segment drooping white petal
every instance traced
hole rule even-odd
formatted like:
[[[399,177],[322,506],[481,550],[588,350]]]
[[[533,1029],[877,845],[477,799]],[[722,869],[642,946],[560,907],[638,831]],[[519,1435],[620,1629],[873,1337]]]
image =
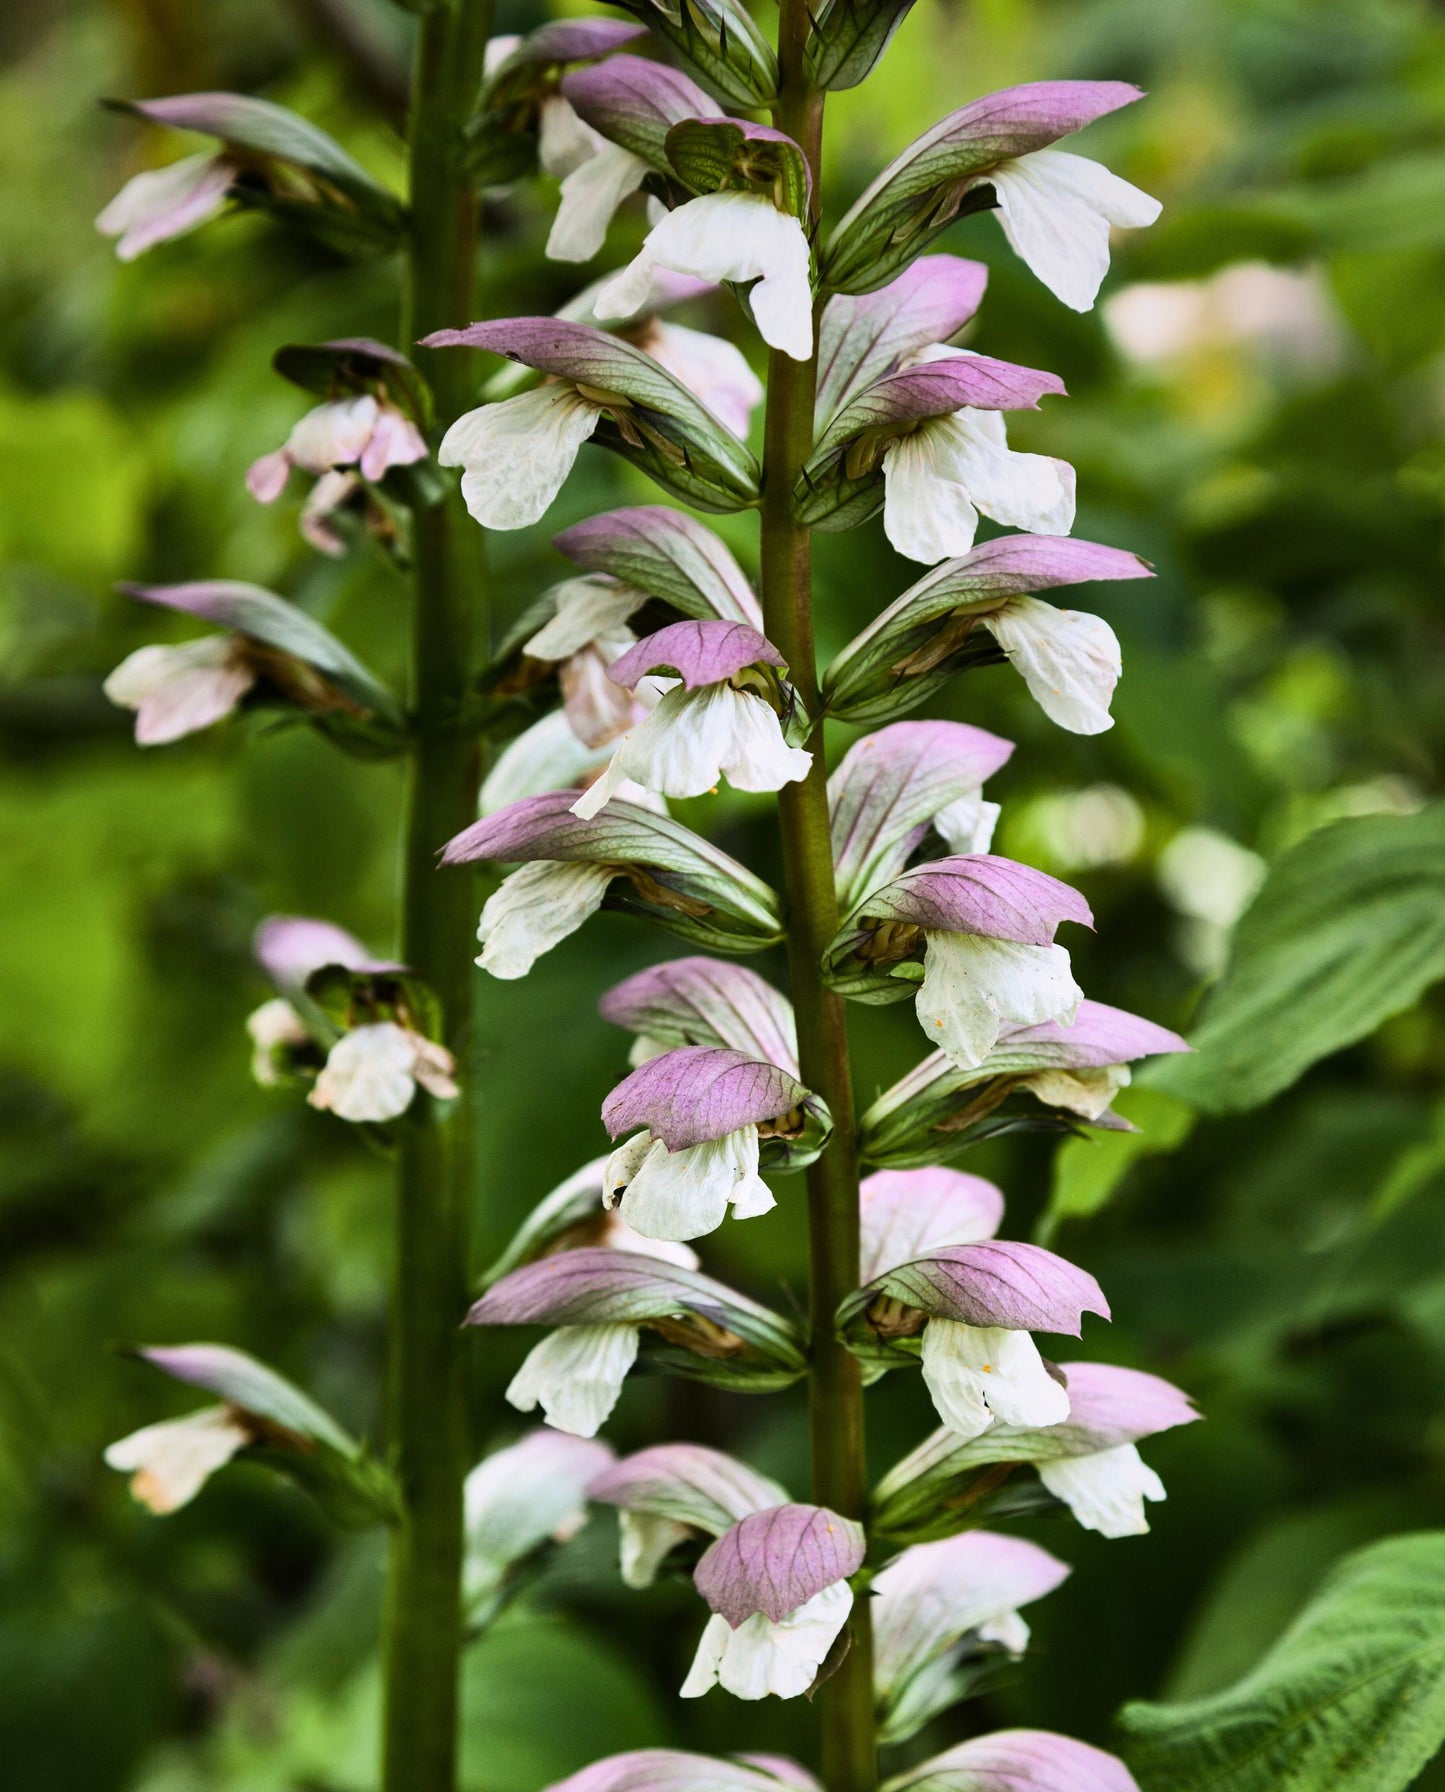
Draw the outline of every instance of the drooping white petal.
[[[934,815],[932,825],[951,853],[962,855],[985,853],[989,850],[1001,811],[1001,806],[983,799],[981,793],[975,792],[946,805]]]
[[[693,1535],[692,1527],[670,1518],[623,1509],[619,1511],[620,1569],[624,1584],[632,1588],[641,1589],[652,1585],[662,1562],[673,1547]]]
[[[1017,1658],[1026,1653],[1031,1634],[1030,1626],[1017,1611],[1010,1611],[998,1615],[978,1626],[976,1634],[980,1640],[996,1642]]]
[[[278,997],[265,1002],[248,1016],[246,1025],[252,1044],[251,1072],[255,1081],[263,1087],[275,1087],[280,1080],[273,1057],[274,1052],[281,1047],[299,1047],[308,1043],[310,1035],[300,1016],[289,1001]]]
[[[193,230],[221,211],[236,169],[227,157],[202,153],[132,177],[96,218],[96,227],[104,234],[117,238],[116,254],[121,261],[131,261],[148,249]]]
[[[1067,730],[1086,735],[1100,733],[1114,725],[1108,708],[1122,669],[1122,657],[1117,637],[1104,619],[1093,613],[1060,609],[1033,597],[1019,596],[979,618],[1023,678],[1031,694],[1051,720]]]
[[[307,1099],[312,1106],[331,1111],[348,1122],[385,1122],[400,1117],[410,1105],[416,1090],[417,1036],[391,1021],[357,1027],[335,1043]]]
[[[543,170],[556,179],[562,180],[613,146],[579,116],[568,100],[558,91],[543,98],[539,109],[538,128],[538,160]]]
[[[590,261],[602,249],[611,220],[624,200],[639,188],[648,171],[648,163],[621,146],[604,142],[602,148],[567,174],[562,183],[559,207],[547,240],[546,253],[549,258],[569,262]]]
[[[764,389],[739,349],[726,339],[669,322],[654,320],[639,345],[678,379],[737,437],[747,438],[753,409],[764,397]]]
[[[576,1441],[543,1428],[526,1434],[518,1443],[487,1456],[468,1474],[464,1486],[466,1594],[473,1600],[494,1589],[508,1568],[549,1539],[563,1543],[578,1533],[587,1520],[586,1486],[614,1460],[607,1444]]]
[[[883,461],[885,493],[884,522],[886,537],[899,554],[930,565],[967,552],[972,547],[980,518],[966,488],[953,476],[952,465],[941,439],[922,426],[888,446]]]
[[[1044,1427],[1060,1423],[1070,1414],[1067,1391],[1049,1375],[1031,1335],[1025,1331],[975,1327],[934,1317],[929,1319],[922,1336],[922,1374],[942,1423],[966,1439],[980,1435],[995,1418],[1006,1423],[1031,1427]]]
[[[286,447],[293,465],[316,476],[338,466],[351,466],[358,462],[370,439],[378,414],[377,400],[368,393],[351,398],[323,404],[306,413],[292,428]]]
[[[594,748],[579,739],[563,709],[550,712],[508,744],[496,760],[483,783],[478,812],[486,816],[518,799],[572,787],[588,774],[607,762],[610,747]]]
[[[738,790],[762,792],[780,789],[784,784],[805,779],[813,760],[809,750],[787,746],[778,714],[766,700],[751,692],[723,687],[725,696],[731,700],[732,722],[730,743],[720,766],[729,783]]]
[[[647,601],[646,594],[618,581],[599,577],[582,577],[566,581],[555,589],[555,611],[548,621],[522,645],[526,656],[545,661],[561,661],[598,640],[614,641],[632,613]],[[624,629],[621,637],[630,643],[630,633]]]
[[[166,744],[214,724],[233,711],[255,682],[255,676],[230,635],[211,635],[178,646],[152,645],[133,651],[105,680],[103,690],[111,702],[137,712],[135,738],[140,745]]]
[[[332,519],[360,488],[361,482],[357,473],[351,470],[331,469],[318,478],[303,503],[298,520],[298,527],[304,539],[317,551],[334,558],[345,554],[348,545],[345,535],[335,527]]]
[[[1032,271],[1066,306],[1081,312],[1091,309],[1109,265],[1109,226],[1140,227],[1153,224],[1162,209],[1159,202],[1094,161],[1057,149],[1042,149],[999,165],[987,176],[997,195],[1000,221],[1010,245]]]
[[[915,1000],[916,1015],[931,1043],[962,1068],[976,1068],[996,1043],[1001,1020],[1033,1025],[1050,1020],[1071,1021],[1084,995],[1072,978],[1068,950],[1057,945],[1037,946],[967,934],[925,930],[924,977]]]
[[[1115,1065],[1096,1068],[1080,1068],[1071,1070],[1056,1068],[1036,1071],[1020,1079],[1018,1087],[1031,1093],[1042,1103],[1095,1120],[1107,1111],[1119,1089],[1128,1085],[1131,1079],[1128,1065]]]
[[[601,411],[567,382],[559,381],[464,414],[450,427],[439,448],[438,459],[442,466],[463,466],[462,493],[470,514],[483,526],[500,530],[519,529],[539,520],[558,494],[582,446],[594,432]]]
[[[671,1152],[644,1132],[624,1142],[610,1155],[604,1175],[604,1202],[617,1205],[625,1222],[646,1237],[679,1242],[709,1234],[721,1225],[731,1205],[737,1218],[755,1217],[772,1209],[776,1201],[759,1174],[758,1127],[750,1124],[720,1138]]]
[[[508,1386],[505,1398],[517,1410],[528,1411],[540,1406],[549,1425],[580,1437],[593,1437],[614,1408],[626,1376],[635,1361],[639,1345],[639,1327],[629,1324],[591,1324],[559,1327],[531,1351]]]
[[[767,195],[750,192],[723,192],[702,196],[672,210],[653,227],[636,259],[604,286],[594,302],[598,317],[632,317],[646,304],[654,270],[660,266],[710,281],[756,281],[748,297],[763,340],[796,359],[806,360],[812,351],[812,301],[809,248],[800,220],[777,209]]]
[[[1066,535],[1073,525],[1075,505],[1075,474],[1070,464],[1045,456],[1017,452],[1008,448],[1006,420],[1000,412],[964,408],[944,417],[926,420],[916,432],[932,438],[939,460],[949,477],[964,488],[977,508],[997,522],[1046,535]]]
[[[770,1695],[791,1699],[807,1692],[852,1609],[852,1591],[844,1581],[828,1586],[778,1624],[758,1613],[747,1619],[735,1630],[717,1613],[709,1618],[680,1696],[689,1698],[702,1696],[716,1683],[740,1699],[755,1700]]]
[[[483,950],[476,961],[480,967],[502,980],[513,980],[525,976],[537,958],[574,932],[600,907],[608,886],[617,873],[615,867],[578,862],[537,861],[521,865],[506,878],[482,909],[478,931]]]
[[[110,1445],[103,1454],[108,1467],[131,1474],[131,1492],[138,1501],[160,1516],[189,1503],[208,1478],[251,1440],[251,1432],[227,1405],[206,1408],[179,1419],[147,1426]]]
[[[1051,1493],[1068,1505],[1077,1521],[1084,1527],[1111,1538],[1142,1534],[1150,1530],[1144,1501],[1162,1501],[1167,1495],[1159,1475],[1142,1460],[1135,1444],[1127,1443],[1087,1455],[1050,1460],[1037,1465],[1041,1480]]]

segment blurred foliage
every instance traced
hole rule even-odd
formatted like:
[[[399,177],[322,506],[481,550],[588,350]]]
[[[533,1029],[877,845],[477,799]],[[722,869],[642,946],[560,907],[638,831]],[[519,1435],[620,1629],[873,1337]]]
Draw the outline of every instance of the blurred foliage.
[[[105,1346],[211,1337],[257,1352],[374,1440],[389,1246],[389,1167],[340,1126],[250,1085],[243,1017],[265,994],[247,949],[254,922],[272,910],[327,914],[383,950],[392,944],[399,772],[342,758],[311,733],[246,722],[142,755],[98,683],[123,654],[173,625],[111,594],[112,580],[228,576],[268,583],[303,604],[385,674],[402,671],[405,589],[378,556],[321,562],[296,537],[294,500],[260,511],[241,483],[247,462],[280,442],[302,402],[269,368],[279,343],[394,331],[397,279],[241,216],[119,268],[89,221],[125,177],[174,150],[94,100],[218,86],[264,94],[310,114],[395,187],[407,20],[377,0],[16,0],[0,14],[0,638],[0,810],[5,826],[0,978],[0,1756],[14,1785],[84,1792],[367,1787],[375,1716],[371,1658],[381,1573],[374,1543],[336,1540],[301,1496],[240,1465],[163,1524],[135,1508],[98,1453],[111,1437],[193,1403]],[[990,793],[1006,805],[1001,845],[1081,884],[1100,921],[1075,958],[1089,994],[1185,1026],[1260,865],[1336,818],[1412,811],[1439,790],[1444,727],[1445,31],[1425,0],[936,0],[913,11],[871,82],[829,103],[835,217],[887,154],[965,98],[1020,79],[1121,76],[1152,91],[1083,144],[1166,201],[1160,226],[1124,239],[1099,312],[1067,314],[1008,256],[992,219],[965,220],[943,244],[993,266],[973,346],[1065,375],[1072,397],[1018,419],[1013,439],[1077,463],[1081,534],[1146,553],[1159,578],[1090,595],[1124,642],[1116,729],[1088,740],[1051,729],[1005,668],[970,674],[942,708],[1020,741]],[[1198,1396],[1210,1421],[1147,1446],[1171,1491],[1148,1539],[1114,1543],[1051,1523],[1039,1535],[1077,1569],[1038,1614],[1031,1661],[984,1700],[908,1745],[921,1758],[974,1724],[1041,1723],[1102,1741],[1125,1698],[1209,1696],[1255,1662],[1342,1549],[1437,1521],[1445,1480],[1445,1005],[1437,988],[1255,1111],[1062,1150],[1049,1225],[1109,1289],[1117,1323],[1092,1326],[1084,1350],[1167,1372]],[[807,1707],[674,1701],[701,1619],[686,1585],[623,1595],[600,1517],[468,1662],[467,1785],[529,1792],[607,1750],[653,1743],[809,1750]],[[516,984],[486,984],[475,1054],[486,1171],[476,1199],[481,1262],[544,1191],[603,1146],[597,1104],[624,1066],[626,1042],[595,1017],[595,996],[668,943],[606,916]],[[803,1492],[807,1472],[797,1396],[755,1402],[677,1383],[638,1382],[610,1430],[620,1448],[669,1434],[725,1444]],[[564,565],[547,543],[564,524],[649,491],[616,459],[588,454],[543,527],[493,543],[497,624],[504,627]],[[520,186],[490,199],[485,273],[493,312],[554,309],[578,278],[540,255],[554,194]],[[911,580],[874,525],[819,542],[820,635],[830,653]],[[799,1189],[785,1181],[778,1214],[710,1239],[706,1265],[773,1301],[799,1298],[805,1275]],[[1007,1189],[1014,1235],[1027,1235],[1049,1204],[1053,1145],[1028,1137],[990,1144],[968,1162]],[[729,794],[679,808],[765,876],[774,868],[768,803]],[[857,1012],[858,1087],[871,1097],[920,1055],[910,1014]],[[871,1441],[880,1470],[930,1425],[919,1378],[893,1375],[870,1395]],[[475,1347],[477,1446],[514,1434],[499,1395],[526,1342],[488,1336]],[[545,8],[503,3],[498,29],[527,28]],[[614,228],[609,266],[640,234],[636,215]],[[1164,1096],[1144,1090],[1138,1118],[1158,1125]],[[747,517],[722,530],[750,563]],[[735,329],[721,303],[688,320]]]

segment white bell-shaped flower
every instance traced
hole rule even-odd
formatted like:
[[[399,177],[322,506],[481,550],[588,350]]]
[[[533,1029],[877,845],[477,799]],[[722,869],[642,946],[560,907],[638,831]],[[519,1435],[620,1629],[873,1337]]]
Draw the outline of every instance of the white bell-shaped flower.
[[[646,1130],[621,1143],[609,1156],[604,1174],[603,1200],[608,1207],[616,1207],[628,1225],[647,1238],[682,1242],[717,1230],[731,1208],[736,1218],[756,1217],[771,1210],[777,1203],[759,1173],[760,1152],[758,1126],[750,1124],[716,1139],[670,1151]]]

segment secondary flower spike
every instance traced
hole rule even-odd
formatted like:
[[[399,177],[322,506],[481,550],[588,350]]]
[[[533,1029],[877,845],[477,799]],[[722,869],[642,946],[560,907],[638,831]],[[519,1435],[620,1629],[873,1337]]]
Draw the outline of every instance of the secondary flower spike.
[[[604,1201],[618,1206],[625,1221],[647,1237],[688,1240],[718,1229],[730,1209],[741,1219],[769,1212],[776,1202],[759,1173],[762,1135],[772,1143],[804,1138],[821,1123],[826,1130],[826,1110],[787,1070],[732,1049],[687,1045],[646,1061],[617,1087],[603,1104],[602,1119],[612,1137],[642,1127],[611,1154],[605,1174]],[[821,1147],[821,1139],[804,1147],[806,1155],[793,1154],[793,1163],[808,1161]]]
[[[720,1536],[699,1561],[693,1581],[713,1611],[680,1694],[696,1698],[718,1683],[739,1698],[797,1697],[809,1689],[852,1608],[852,1592],[846,1581],[862,1564],[866,1548],[862,1526],[825,1508],[807,1505],[784,1505],[749,1515]]]
[[[626,779],[661,795],[684,798],[711,792],[724,775],[738,789],[766,792],[806,777],[812,754],[786,743],[777,709],[764,693],[781,693],[775,670],[784,666],[782,656],[758,631],[740,622],[691,620],[672,624],[638,643],[607,668],[613,683],[633,690],[651,675],[678,678],[648,715],[624,736],[606,770],[573,804],[573,813],[586,818],[597,815]]]

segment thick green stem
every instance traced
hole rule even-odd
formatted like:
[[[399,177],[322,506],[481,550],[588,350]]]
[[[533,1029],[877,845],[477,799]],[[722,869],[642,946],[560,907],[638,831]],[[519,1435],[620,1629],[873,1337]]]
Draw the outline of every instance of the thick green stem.
[[[393,1543],[384,1626],[384,1792],[451,1792],[455,1784],[458,1670],[461,1648],[462,1486],[470,1458],[460,1325],[468,1294],[468,1220],[474,1182],[470,1132],[464,1098],[444,1120],[434,1108],[406,1130],[400,1153],[396,1263],[391,1336],[389,1432],[398,1467],[403,1507]],[[470,1037],[474,911],[468,880],[437,875],[436,850],[474,818],[479,773],[476,746],[458,724],[486,623],[482,537],[454,493],[416,512],[411,706],[414,729],[403,860],[403,958],[427,980],[441,1002],[447,1044],[464,1066]],[[455,351],[431,356],[412,347],[418,336],[475,319],[479,207],[461,161],[462,130],[476,98],[492,12],[490,0],[452,0],[422,14],[418,26],[410,130],[411,227],[402,344],[426,364],[442,426],[468,406],[475,388],[471,356]]]
[[[860,1364],[836,1339],[832,1317],[838,1304],[859,1282],[859,1206],[856,1134],[844,1003],[823,985],[820,965],[838,922],[829,828],[826,761],[819,730],[810,775],[779,793],[787,900],[790,987],[797,1018],[802,1079],[828,1102],[836,1126],[829,1145],[807,1173],[810,1234],[810,1413],[814,1499],[847,1516],[861,1517],[867,1497]],[[810,533],[795,517],[792,490],[811,449],[817,368],[815,359],[801,363],[776,350],[770,355],[761,532],[762,590],[766,632],[783,654],[805,706],[816,715],[818,698],[813,625]],[[871,1640],[866,1600],[855,1605],[848,1654],[818,1694],[822,1779],[829,1792],[872,1792],[878,1779]],[[807,85],[802,56],[809,26],[807,0],[782,0],[779,45],[781,80],[776,123],[804,148],[818,193],[823,95]]]

